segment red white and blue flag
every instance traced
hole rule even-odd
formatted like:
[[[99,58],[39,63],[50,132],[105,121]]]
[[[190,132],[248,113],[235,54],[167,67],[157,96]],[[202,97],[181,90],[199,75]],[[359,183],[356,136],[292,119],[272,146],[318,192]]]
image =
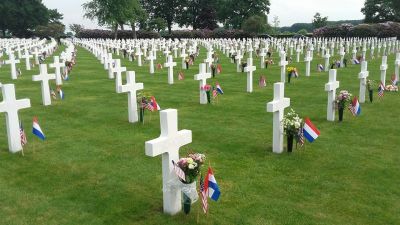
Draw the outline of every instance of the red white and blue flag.
[[[161,109],[156,100],[154,96],[152,96],[151,99],[151,104],[155,111],[156,110],[157,111]]]
[[[224,93],[219,83],[217,81],[216,85],[216,89],[218,93],[223,94],[224,94]]]
[[[33,120],[33,126],[32,133],[38,137],[39,138],[43,140],[45,140],[45,136],[39,125],[37,117],[34,117]]]
[[[208,169],[208,173],[207,173],[204,185],[205,190],[207,190],[208,194],[208,195],[212,200],[217,201],[219,198],[220,194],[220,190],[215,178],[212,170],[210,166]]]
[[[385,87],[381,81],[380,84],[378,88],[378,95],[379,97],[383,97],[384,95]]]
[[[186,177],[184,172],[174,161],[173,159],[172,162],[174,168],[173,168],[175,173],[181,180],[186,181]]]
[[[204,184],[204,180],[202,175],[201,174],[200,181],[200,193],[202,204],[202,208],[204,213],[206,214],[208,210],[208,198],[207,189],[205,189]]]
[[[309,118],[305,118],[305,121],[303,129],[303,134],[306,139],[311,143],[320,136],[320,132],[310,120]]]
[[[396,76],[394,75],[393,74],[391,78],[392,84],[393,86],[397,86],[398,81]]]
[[[23,147],[26,143],[27,145],[27,139],[23,126],[21,121],[20,124],[20,134],[21,144]]]
[[[361,113],[361,107],[359,102],[357,98],[358,97],[354,97],[351,104],[349,108],[353,115],[354,116],[359,116]]]

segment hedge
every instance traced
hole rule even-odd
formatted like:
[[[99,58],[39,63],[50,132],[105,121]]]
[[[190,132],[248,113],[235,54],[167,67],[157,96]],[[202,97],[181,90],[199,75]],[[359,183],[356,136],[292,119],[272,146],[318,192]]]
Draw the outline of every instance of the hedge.
[[[316,37],[377,37],[381,38],[392,37],[400,37],[400,23],[394,22],[385,22],[387,23],[369,24],[360,24],[356,26],[349,24],[345,24],[334,26],[329,27],[325,27],[314,30],[313,36]]]
[[[159,37],[168,38],[222,38],[251,38],[256,37],[256,35],[239,30],[231,29],[218,28],[213,30],[204,29],[200,30],[178,30],[174,31],[170,34],[164,31],[159,33],[151,31],[145,31],[141,30],[137,31],[137,38],[161,38]],[[78,38],[114,38],[114,33],[109,30],[89,29],[85,29],[80,32],[77,35]],[[133,36],[133,32],[130,30],[118,30],[118,39],[131,39]]]

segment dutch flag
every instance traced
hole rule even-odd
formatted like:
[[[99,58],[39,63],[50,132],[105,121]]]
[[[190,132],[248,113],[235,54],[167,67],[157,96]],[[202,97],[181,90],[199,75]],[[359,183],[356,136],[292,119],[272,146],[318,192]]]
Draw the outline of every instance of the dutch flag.
[[[161,109],[157,102],[156,101],[155,97],[153,95],[151,98],[151,105],[152,105],[154,109],[159,111]]]
[[[208,171],[204,184],[204,189],[208,191],[208,195],[212,200],[216,201],[219,199],[220,193],[219,187],[216,181],[212,170],[210,166],[208,169]]]
[[[361,113],[361,107],[357,98],[358,97],[354,97],[352,101],[351,108],[350,110],[354,116],[359,116]]]
[[[320,134],[320,132],[312,123],[309,118],[305,118],[305,121],[303,129],[304,137],[311,143],[316,139],[317,139]]]
[[[33,120],[33,126],[32,133],[38,137],[43,140],[45,140],[45,136],[39,125],[37,117],[34,117]]]
[[[217,89],[218,93],[223,94],[224,94],[224,93],[219,83],[216,83],[216,91]]]

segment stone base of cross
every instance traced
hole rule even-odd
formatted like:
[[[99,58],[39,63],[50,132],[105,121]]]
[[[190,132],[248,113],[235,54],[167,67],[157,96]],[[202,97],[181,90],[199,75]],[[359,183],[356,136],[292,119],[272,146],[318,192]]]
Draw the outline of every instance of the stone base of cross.
[[[279,82],[274,84],[274,98],[272,102],[267,103],[267,112],[272,112],[273,114],[273,142],[272,149],[274,153],[282,153],[283,151],[283,133],[284,131],[282,121],[283,119],[284,109],[290,106],[290,98],[285,98],[284,95],[284,84],[283,82]]]
[[[179,148],[192,142],[192,132],[189,130],[184,130],[178,131],[178,126],[177,109],[168,109],[166,110],[160,111],[160,117],[161,133],[160,137],[146,142],[145,145],[145,151],[147,156],[156,157],[154,156],[162,155],[162,166],[163,188],[163,207],[164,213],[174,215],[181,211],[182,204],[181,201],[181,190],[176,188],[168,187],[168,183],[173,183],[180,182],[173,170],[172,159],[176,162],[179,160]]]

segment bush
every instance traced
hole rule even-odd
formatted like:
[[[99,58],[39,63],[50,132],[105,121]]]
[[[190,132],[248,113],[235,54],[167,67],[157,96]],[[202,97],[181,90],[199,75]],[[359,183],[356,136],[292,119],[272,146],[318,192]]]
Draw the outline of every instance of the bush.
[[[171,35],[168,32],[162,31],[159,33],[153,31],[149,31],[141,30],[137,31],[137,38],[158,38],[162,37],[167,39],[171,38],[172,39],[181,38],[185,39],[192,38],[252,38],[256,35],[241,30],[218,28],[212,31],[207,29],[193,30],[180,30],[172,31]],[[84,29],[79,32],[76,36],[79,38],[105,38],[114,39],[114,33],[109,30],[104,30],[94,29],[92,30],[88,29]],[[131,39],[133,36],[133,32],[130,30],[118,30],[118,39]]]
[[[334,26],[329,27],[325,27],[314,30],[313,35],[315,37],[377,37],[381,38],[390,37],[400,37],[400,23],[394,22],[385,22],[387,23],[369,24],[360,24],[356,26],[349,24],[345,24]]]

